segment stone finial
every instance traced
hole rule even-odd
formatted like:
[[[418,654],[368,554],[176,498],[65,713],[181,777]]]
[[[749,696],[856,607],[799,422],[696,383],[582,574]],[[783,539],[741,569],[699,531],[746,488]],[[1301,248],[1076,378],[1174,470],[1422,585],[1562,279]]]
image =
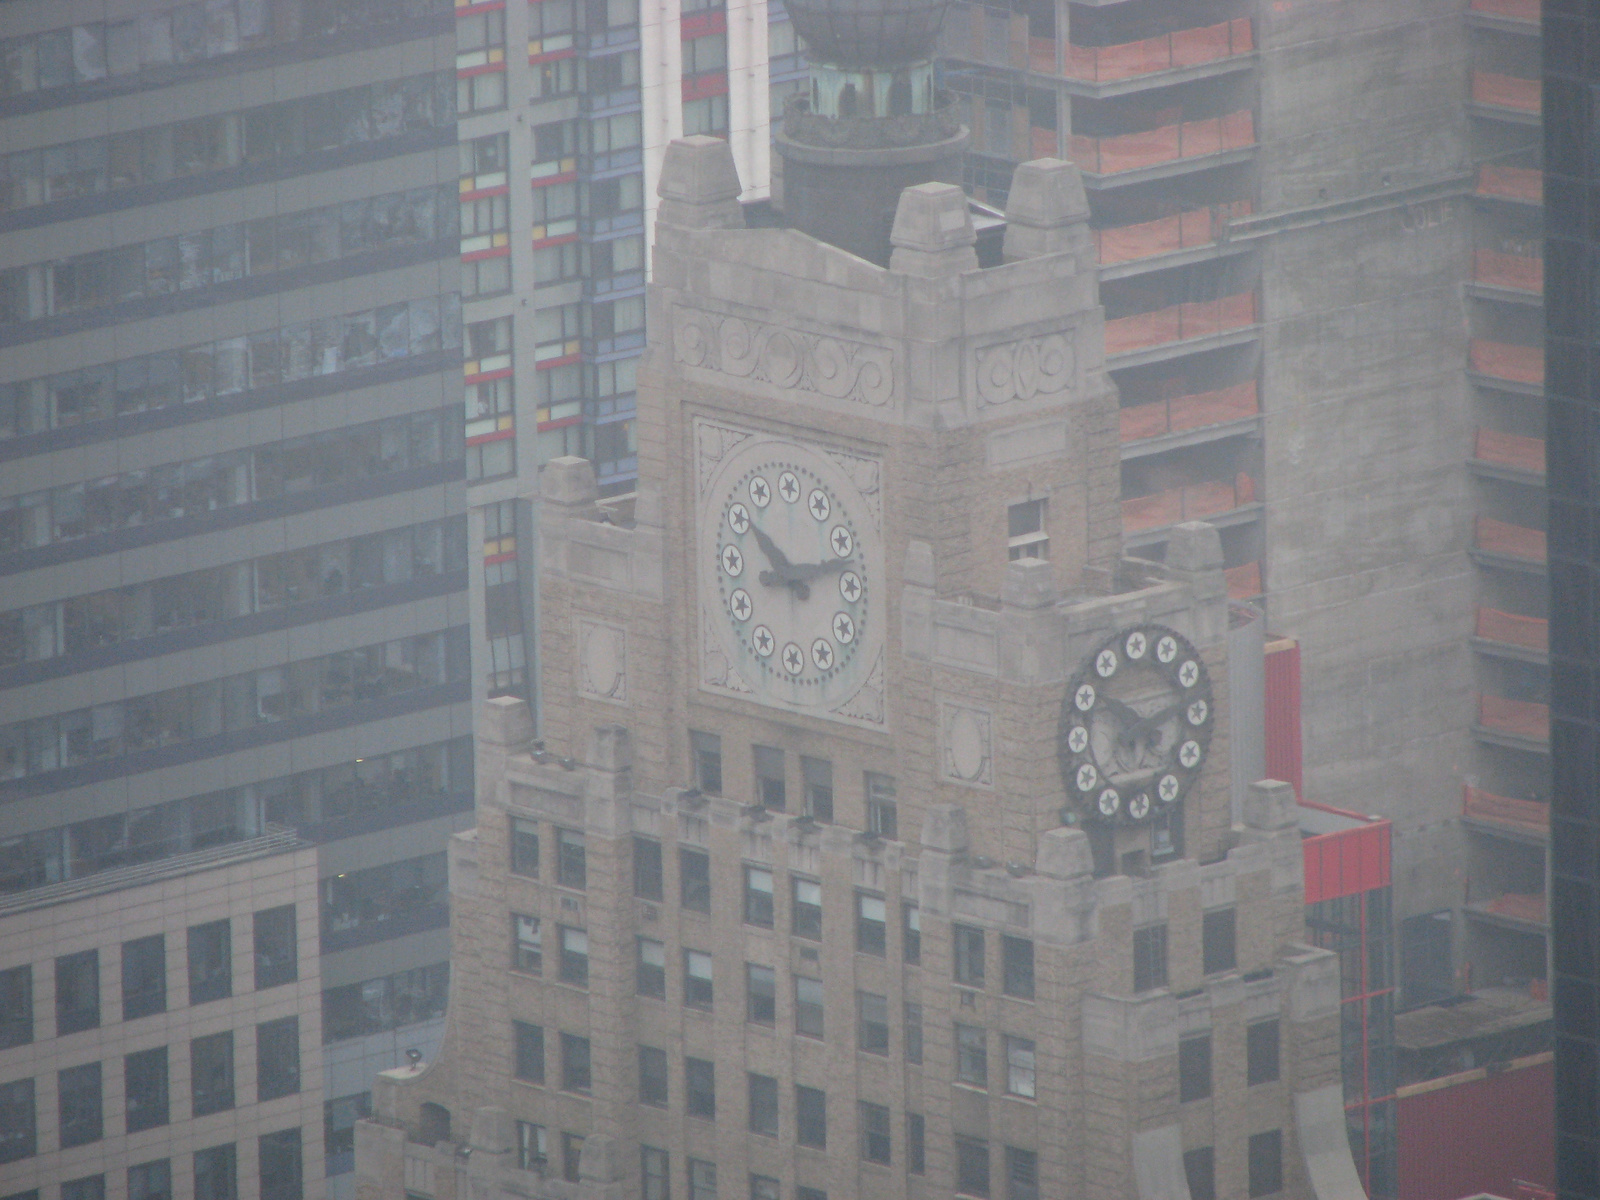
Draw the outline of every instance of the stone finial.
[[[1007,562],[1002,587],[1002,601],[1006,606],[1023,609],[1047,608],[1058,599],[1053,566],[1050,560],[1043,558],[1024,558]]]
[[[892,251],[890,270],[922,276],[954,275],[977,268],[976,237],[965,193],[958,185],[930,182],[906,188],[901,194],[891,232]]]
[[[512,1121],[505,1109],[493,1106],[486,1106],[477,1109],[473,1117],[470,1134],[469,1145],[473,1150],[493,1154],[507,1154],[515,1145],[512,1130]]]
[[[572,507],[592,505],[598,497],[598,488],[592,464],[588,460],[574,456],[563,456],[548,461],[539,471],[539,489],[541,499],[556,504]]]
[[[966,811],[959,806],[934,804],[928,807],[923,823],[921,840],[923,845],[930,849],[952,854],[964,853],[970,846]]]
[[[661,201],[658,211],[659,222],[686,229],[728,229],[745,227],[744,215],[738,201],[742,190],[729,141],[703,135],[694,135],[670,142],[664,156],[657,191]]]
[[[1064,827],[1047,831],[1040,836],[1036,856],[1036,870],[1040,875],[1058,879],[1091,878],[1093,873],[1093,856],[1088,834],[1082,829]]]
[[[1287,782],[1269,779],[1251,783],[1244,801],[1242,814],[1245,828],[1263,831],[1278,831],[1294,827],[1297,822],[1296,808],[1297,802],[1293,785]]]
[[[1224,562],[1219,532],[1215,526],[1203,521],[1187,521],[1174,526],[1169,536],[1165,565],[1179,571],[1193,573],[1222,570]]]
[[[485,700],[476,734],[479,740],[487,744],[509,747],[521,746],[533,738],[534,730],[531,709],[525,700],[509,696],[503,696]]]
[[[630,769],[632,764],[630,739],[627,727],[617,724],[604,724],[596,727],[592,732],[587,754],[590,765],[602,770],[616,772]]]
[[[1007,261],[1078,249],[1090,214],[1078,167],[1070,162],[1055,158],[1043,158],[1021,164],[1016,168],[1008,198],[1003,254]]]

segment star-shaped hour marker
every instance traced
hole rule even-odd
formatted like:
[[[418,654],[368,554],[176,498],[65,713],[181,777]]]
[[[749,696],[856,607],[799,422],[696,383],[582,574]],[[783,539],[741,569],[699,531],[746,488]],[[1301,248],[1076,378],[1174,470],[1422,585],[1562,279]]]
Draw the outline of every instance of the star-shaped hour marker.
[[[839,582],[839,589],[842,597],[849,603],[853,603],[861,597],[862,585],[860,579],[854,572],[846,571],[841,576]]]
[[[805,663],[804,655],[799,646],[793,643],[787,643],[783,649],[782,654],[782,662],[785,669],[790,675],[797,675],[803,670]]]
[[[750,481],[748,488],[751,501],[759,507],[764,508],[770,503],[771,497],[770,487],[764,478],[757,476]]]
[[[831,643],[826,638],[817,638],[812,645],[812,659],[818,669],[825,671],[832,667],[834,660],[834,651]]]
[[[749,594],[743,589],[737,589],[729,596],[729,608],[732,615],[739,621],[747,620],[752,612],[752,604]]]
[[[819,522],[827,519],[831,512],[831,504],[827,495],[820,489],[813,489],[808,499],[808,507],[812,516]]]
[[[775,645],[775,640],[770,630],[765,625],[759,625],[752,631],[752,644],[755,651],[759,656],[764,658],[772,655]]]
[[[847,613],[839,612],[833,617],[832,630],[835,639],[842,645],[848,645],[853,641],[855,634],[855,627],[852,619]]]
[[[736,577],[742,573],[744,564],[742,554],[736,546],[729,545],[724,547],[721,556],[721,564],[724,570],[729,576]]]
[[[842,526],[835,526],[830,535],[830,543],[836,555],[841,558],[846,557],[850,554],[853,548],[853,538],[848,529]]]
[[[781,498],[789,503],[793,503],[799,499],[801,489],[797,478],[792,472],[785,472],[779,477],[778,491]]]

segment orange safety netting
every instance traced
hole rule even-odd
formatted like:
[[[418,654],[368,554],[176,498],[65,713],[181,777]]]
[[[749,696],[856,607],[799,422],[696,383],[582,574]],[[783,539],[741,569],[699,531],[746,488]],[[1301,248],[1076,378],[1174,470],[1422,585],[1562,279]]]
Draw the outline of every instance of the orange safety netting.
[[[1250,326],[1256,322],[1255,293],[1248,292],[1215,300],[1190,302],[1135,315],[1105,320],[1105,348],[1108,355],[1131,351]]]
[[[1029,69],[1035,72],[1052,75],[1056,73],[1056,43],[1054,38],[1030,37],[1028,45],[1029,55]]]
[[[1122,441],[1129,441],[1251,417],[1259,412],[1256,382],[1252,381],[1223,389],[1122,408],[1120,415]]]
[[[1235,600],[1248,600],[1262,595],[1262,585],[1261,566],[1259,562],[1250,562],[1224,570],[1229,597]]]
[[[1241,471],[1234,481],[1205,481],[1141,497],[1122,501],[1124,532],[1134,532],[1216,515],[1233,510],[1256,500],[1254,480]]]
[[[1073,134],[1070,141],[1072,159],[1084,170],[1098,174],[1116,173],[1184,158],[1251,146],[1255,141],[1252,113],[1246,110],[1224,116],[1165,126],[1154,130],[1097,138]]]
[[[1476,192],[1481,195],[1494,196],[1542,204],[1543,192],[1543,175],[1540,169],[1485,165],[1479,168],[1476,187]]]
[[[1474,252],[1474,281],[1485,285],[1537,293],[1543,291],[1543,260],[1539,257],[1516,255],[1481,249]]]
[[[1541,80],[1483,71],[1474,71],[1472,75],[1472,99],[1477,102],[1537,114],[1541,109]]]
[[[1507,893],[1483,903],[1484,911],[1500,916],[1536,924],[1546,924],[1546,897],[1540,893]]]
[[[1479,696],[1478,722],[1487,729],[1541,741],[1548,741],[1550,729],[1549,705],[1543,703],[1514,700],[1482,692]]]
[[[1140,41],[1101,47],[1066,46],[1062,73],[1069,77],[1091,82],[1103,82],[1128,78],[1174,68],[1197,65],[1251,52],[1255,48],[1249,18],[1238,18],[1214,25],[1180,31]]]
[[[1547,559],[1546,535],[1543,530],[1524,527],[1487,517],[1478,516],[1475,525],[1475,546],[1481,550],[1539,562]]]
[[[1059,148],[1056,131],[1035,126],[1030,126],[1030,149],[1032,159],[1057,157]]]
[[[1542,651],[1548,649],[1548,620],[1516,614],[1481,606],[1477,609],[1475,635],[1482,639]]]
[[[1248,215],[1253,210],[1249,201],[1238,201],[1209,208],[1179,213],[1152,221],[1094,231],[1098,260],[1102,265],[1136,260],[1189,247],[1213,244],[1230,218]]]
[[[1541,474],[1545,473],[1545,444],[1543,439],[1499,432],[1480,428],[1477,432],[1475,452],[1476,458],[1485,462]]]
[[[1472,11],[1524,21],[1539,22],[1541,14],[1540,0],[1472,0],[1469,6]]]
[[[1543,385],[1545,372],[1543,348],[1472,339],[1469,348],[1469,358],[1471,369],[1482,374],[1507,381],[1528,384]]]
[[[1471,818],[1548,829],[1549,821],[1549,805],[1545,802],[1500,796],[1468,785],[1464,787],[1463,804],[1463,815]]]

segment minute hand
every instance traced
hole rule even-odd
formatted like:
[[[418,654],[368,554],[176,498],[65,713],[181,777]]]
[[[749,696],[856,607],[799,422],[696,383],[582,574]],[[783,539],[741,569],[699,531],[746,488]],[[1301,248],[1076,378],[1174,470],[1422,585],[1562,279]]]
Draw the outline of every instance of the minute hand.
[[[809,581],[828,574],[841,572],[854,561],[853,555],[811,564],[797,564],[789,566],[787,573],[790,579],[796,581]]]

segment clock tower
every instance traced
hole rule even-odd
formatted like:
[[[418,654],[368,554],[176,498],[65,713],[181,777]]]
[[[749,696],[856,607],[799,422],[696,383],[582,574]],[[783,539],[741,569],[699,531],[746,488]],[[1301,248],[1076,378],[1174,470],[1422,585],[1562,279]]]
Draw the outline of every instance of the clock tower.
[[[566,458],[545,467],[540,491],[538,720],[518,701],[490,701],[480,739],[477,829],[452,845],[453,982],[449,1029],[438,1063],[383,1073],[356,1144],[361,1196],[744,1199],[1200,1200],[1272,1196],[1357,1200],[1340,1087],[1337,961],[1303,944],[1302,854],[1291,788],[1262,781],[1236,804],[1229,784],[1226,592],[1215,530],[1181,525],[1162,564],[1121,559],[1116,396],[1106,376],[1087,207],[1075,166],[1045,159],[1017,169],[998,262],[980,266],[970,208],[959,188],[933,179],[899,194],[886,266],[743,209],[727,144],[696,137],[673,144],[664,165],[639,412],[640,488],[632,508],[601,509],[588,463]]]

